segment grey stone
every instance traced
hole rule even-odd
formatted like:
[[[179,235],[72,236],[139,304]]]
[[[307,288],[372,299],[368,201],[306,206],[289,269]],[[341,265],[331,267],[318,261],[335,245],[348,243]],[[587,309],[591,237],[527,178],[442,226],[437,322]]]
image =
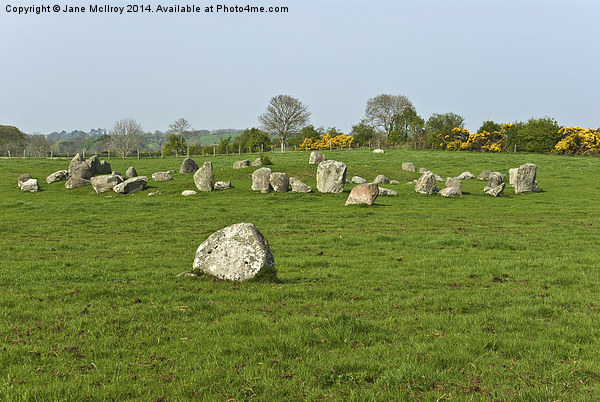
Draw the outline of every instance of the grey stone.
[[[80,178],[89,180],[93,176],[92,171],[89,164],[77,153],[74,158],[70,162],[68,170],[69,176],[71,178]]]
[[[46,181],[47,184],[49,184],[60,181],[65,180],[67,180],[68,176],[68,174],[67,170],[59,170],[47,176]]]
[[[358,184],[366,184],[367,182],[367,180],[359,176],[353,176],[351,180],[351,183]]]
[[[192,159],[188,157],[186,157],[182,163],[182,164],[180,168],[179,173],[194,173],[198,170],[198,166],[196,162]]]
[[[32,177],[30,174],[21,174],[20,176],[19,174],[17,181],[18,187],[22,187],[22,184],[27,181],[33,178]]]
[[[398,196],[398,195],[397,191],[381,187],[379,187],[379,195],[382,196]]]
[[[263,167],[254,171],[252,175],[252,191],[259,191],[262,193],[269,193],[271,189],[269,178],[272,172],[270,168]]]
[[[281,192],[279,193],[288,192],[289,188],[289,179],[287,173],[277,172],[272,172],[269,177],[269,182],[272,189],[276,192]]]
[[[487,185],[484,189],[484,192],[489,192],[487,191],[493,189],[503,184],[503,176],[501,173],[497,172],[492,172],[489,176],[489,180]]]
[[[445,188],[440,190],[439,193],[441,196],[448,197],[453,197],[458,196],[462,194],[460,190],[458,188],[454,187],[447,187]]]
[[[383,175],[379,175],[374,179],[374,183],[379,184],[388,184],[389,182],[389,178]]]
[[[113,187],[113,191],[120,194],[129,194],[141,191],[144,189],[149,179],[145,176],[138,176],[133,178],[128,179],[118,184]]]
[[[309,164],[318,164],[322,162],[326,161],[326,157],[320,152],[316,151],[312,151],[309,158]]]
[[[520,194],[524,192],[538,192],[539,190],[537,186],[536,175],[537,177],[537,167],[535,164],[527,163],[519,167],[517,172],[514,186],[516,194]]]
[[[430,171],[426,168],[422,167],[419,169],[419,173],[421,173],[421,174],[429,172]]]
[[[86,160],[86,162],[90,169],[91,173],[92,176],[99,173],[100,169],[100,160],[97,155],[92,156]]]
[[[250,161],[248,160],[241,160],[233,163],[233,169],[237,169],[249,167],[250,165]]]
[[[66,181],[65,186],[67,189],[71,189],[84,186],[91,184],[91,182],[89,179],[85,179],[80,177],[74,177],[72,176]]]
[[[493,173],[491,170],[487,169],[485,170],[483,170],[477,177],[478,180],[489,180],[492,173]]]
[[[291,191],[297,193],[308,193],[312,191],[312,188],[304,183],[298,179],[294,177],[290,177],[289,179],[289,183],[291,188]]]
[[[37,192],[39,189],[39,185],[37,179],[31,178],[21,184],[21,191],[26,192],[26,191],[31,192]]]
[[[428,171],[423,174],[417,181],[414,188],[416,192],[423,194],[435,194],[436,190],[436,183],[435,174]]]
[[[377,148],[379,149],[375,149],[374,148],[373,153],[378,154],[382,154],[386,152],[382,149]]]
[[[102,193],[107,192],[113,189],[113,187],[122,182],[123,182],[123,178],[121,176],[113,174],[108,175],[101,175],[95,176],[91,178],[91,183],[96,193]]]
[[[136,169],[132,166],[130,166],[127,170],[125,174],[125,176],[129,178],[136,177],[138,176]]]
[[[515,183],[518,170],[518,168],[513,168],[509,169],[509,183],[510,185],[514,185]]]
[[[200,191],[207,192],[212,192],[214,189],[214,185],[215,181],[214,176],[212,169],[212,162],[205,162],[201,168],[197,170],[194,174],[194,181],[197,187]]]
[[[402,163],[402,170],[413,172],[417,172],[416,167],[412,162],[405,162],[407,163]]]
[[[379,189],[377,183],[369,183],[365,184],[361,184],[354,187],[351,191],[346,201],[345,205],[359,205],[361,204],[372,205],[379,194]]]
[[[101,160],[97,171],[95,174],[109,174],[113,171],[112,170],[110,163],[103,160]]]
[[[331,160],[322,162],[318,165],[316,177],[317,185],[317,189],[322,193],[343,193],[346,176],[347,167],[344,163]]]
[[[267,241],[254,225],[250,223],[239,223],[224,228],[210,235],[198,248],[195,255],[192,272],[198,274],[204,273],[223,280],[244,281],[253,278],[262,271],[275,273],[275,261]]]
[[[489,188],[486,192],[486,194],[494,196],[501,196],[505,187],[505,183],[501,183],[501,184],[495,187]]]
[[[466,171],[462,173],[457,177],[460,178],[462,180],[474,179],[476,177],[470,171]]]
[[[157,182],[162,182],[172,180],[174,179],[166,172],[156,172],[152,174],[152,179]]]
[[[455,188],[460,196],[462,193],[462,181],[460,177],[448,177],[445,182],[445,187],[448,188]]]
[[[251,164],[251,166],[256,167],[258,167],[262,165],[262,162],[260,157],[258,158],[256,158]]]
[[[232,188],[232,185],[230,181],[217,181],[216,183],[215,181],[214,190],[216,191],[220,191]]]
[[[197,192],[193,190],[185,190],[180,194],[183,196],[188,196],[197,194]]]
[[[401,184],[399,181],[395,180],[391,180],[390,183],[390,184],[394,185],[398,185]]]

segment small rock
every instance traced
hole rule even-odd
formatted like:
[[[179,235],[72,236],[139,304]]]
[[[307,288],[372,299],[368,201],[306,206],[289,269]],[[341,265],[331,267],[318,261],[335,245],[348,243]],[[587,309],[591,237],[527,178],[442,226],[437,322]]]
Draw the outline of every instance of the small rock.
[[[419,169],[419,173],[421,173],[421,174],[429,172],[430,171],[426,168],[422,167]]]
[[[462,173],[458,176],[459,179],[464,180],[473,179],[476,177],[470,171],[466,171]]]
[[[448,197],[453,197],[458,196],[462,194],[457,187],[447,187],[439,191],[439,193],[441,196]]]
[[[152,174],[152,179],[157,182],[161,182],[168,181],[174,179],[166,172],[156,172]]]
[[[258,158],[256,158],[251,164],[251,166],[256,167],[262,166],[262,162],[260,157]]]
[[[233,163],[233,169],[237,169],[249,167],[250,165],[250,161],[248,160],[241,160]]]
[[[375,178],[374,183],[379,184],[387,184],[390,182],[388,177],[387,177],[383,175],[379,175]]]
[[[436,190],[436,183],[435,174],[428,171],[423,174],[417,181],[415,185],[415,192],[423,194],[435,194]]]
[[[326,157],[320,152],[316,151],[312,151],[309,158],[309,164],[318,164],[322,162],[326,161]]]
[[[495,187],[491,188],[486,191],[486,194],[494,196],[501,196],[505,187],[505,183],[501,183],[501,184]]]
[[[497,172],[492,172],[489,176],[489,180],[487,186],[484,188],[484,192],[488,193],[488,190],[493,189],[499,186],[503,183],[503,176],[501,173]]]
[[[162,194],[161,192],[152,192],[148,193],[148,196],[154,196]]]
[[[29,174],[23,174],[19,176],[17,181],[18,187],[22,187],[22,184],[31,179],[32,179],[32,176]]]
[[[483,170],[477,177],[478,180],[489,180],[492,173],[493,173],[491,170],[487,169],[485,170]]]
[[[353,176],[351,180],[351,183],[358,184],[366,184],[367,182],[367,180],[361,177],[357,176]]]
[[[198,166],[196,162],[192,159],[188,157],[186,157],[182,163],[182,164],[180,168],[179,173],[194,173],[198,170]]]
[[[214,190],[216,191],[220,191],[232,188],[232,185],[230,181],[217,181],[216,183],[215,181]]]
[[[298,179],[294,177],[290,177],[289,179],[289,183],[291,188],[291,191],[297,193],[310,193],[312,190],[312,188],[304,183]]]
[[[118,184],[113,187],[113,191],[120,194],[131,194],[143,190],[148,182],[148,178],[145,176],[138,176],[133,178],[128,179]]]
[[[67,170],[60,170],[58,171],[53,173],[47,176],[46,181],[47,184],[49,184],[60,181],[69,179],[68,178],[68,174]]]
[[[405,162],[407,163],[402,163],[402,170],[413,172],[416,172],[416,166],[411,162]]]
[[[368,183],[366,184],[361,184],[356,186],[351,190],[350,194],[347,199],[345,205],[357,205],[361,204],[372,205],[379,194],[379,189],[377,183]]]
[[[89,179],[85,179],[80,177],[68,177],[70,178],[66,181],[65,186],[67,189],[71,189],[91,184],[91,182]]]
[[[185,190],[180,194],[183,196],[188,196],[197,194],[197,192],[193,190]]]
[[[398,195],[397,191],[381,187],[379,187],[379,195],[382,196],[398,196]]]
[[[31,178],[21,184],[21,191],[26,192],[26,191],[31,192],[37,192],[39,189],[39,185],[37,179]]]
[[[400,185],[401,183],[399,181],[395,180],[391,180],[389,184],[396,185]]]
[[[137,177],[138,175],[136,170],[134,167],[130,166],[127,170],[125,176],[128,178]]]
[[[373,153],[378,154],[382,154],[386,152],[382,149],[377,148],[379,149],[375,149],[374,148]]]

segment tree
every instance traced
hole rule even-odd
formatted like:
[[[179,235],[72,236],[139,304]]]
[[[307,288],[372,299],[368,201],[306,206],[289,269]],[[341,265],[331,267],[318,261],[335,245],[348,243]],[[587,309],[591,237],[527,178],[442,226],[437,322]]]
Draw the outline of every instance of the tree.
[[[166,154],[170,154],[185,155],[187,148],[187,144],[184,137],[180,135],[174,134],[169,134],[167,138],[168,142],[164,146],[164,150]]]
[[[25,148],[27,144],[27,136],[16,127],[12,126],[6,126],[0,125],[0,153],[5,154],[10,154],[14,155],[18,153],[22,153]]]
[[[502,130],[502,125],[493,121],[489,120],[488,121],[484,121],[480,127],[477,131],[477,133],[483,133],[484,131],[489,133],[496,132],[501,132]]]
[[[237,152],[240,148],[244,151],[259,151],[264,149],[270,146],[271,142],[270,136],[266,133],[262,131],[257,128],[250,128],[245,130],[242,134],[235,138],[230,145],[230,147],[233,152]]]
[[[225,137],[227,138],[222,138],[216,148],[216,153],[223,154],[224,154],[228,153],[229,149],[229,145],[231,138],[232,137]]]
[[[530,118],[526,123],[520,122],[513,125],[506,135],[506,143],[508,148],[512,149],[516,148],[521,151],[538,152],[550,152],[563,137],[559,131],[561,127],[558,124],[553,118],[547,116],[540,118]]]
[[[392,121],[392,126],[388,137],[388,141],[395,143],[405,142],[409,140],[413,140],[415,144],[419,142],[426,122],[417,114],[414,108],[406,108],[399,114],[395,115]]]
[[[430,116],[425,125],[425,129],[427,133],[427,143],[436,147],[440,147],[440,143],[443,143],[438,138],[447,136],[451,137],[453,128],[464,128],[464,117],[454,113],[445,113],[439,114],[435,113]]]
[[[371,126],[363,119],[361,122],[353,126],[350,135],[354,136],[354,142],[359,145],[364,145],[369,143],[375,136],[375,129]]]
[[[400,95],[381,94],[368,100],[365,112],[365,120],[373,127],[382,131],[386,139],[389,135],[392,128],[394,117],[401,114],[405,109],[409,108],[414,109],[414,106],[406,96]]]
[[[29,139],[29,143],[28,148],[31,154],[37,157],[46,157],[50,152],[52,144],[45,136],[40,134],[31,135]]]
[[[137,123],[134,119],[123,119],[114,123],[114,125],[110,132],[111,140],[111,148],[117,152],[123,157],[132,152],[139,149],[143,145],[144,141],[143,131],[141,125]]]
[[[186,139],[191,138],[194,134],[194,130],[192,130],[191,126],[187,120],[183,118],[180,118],[173,123],[169,125],[169,130],[165,133],[168,135],[176,135]]]
[[[310,113],[305,105],[297,99],[287,95],[277,95],[270,100],[265,113],[258,118],[266,131],[280,136],[281,148],[283,153],[286,140],[289,135],[297,132],[309,122]]]
[[[316,139],[320,138],[321,133],[312,125],[308,125],[303,127],[299,132],[291,136],[288,141],[289,145],[299,147],[303,142],[307,138],[312,138]]]

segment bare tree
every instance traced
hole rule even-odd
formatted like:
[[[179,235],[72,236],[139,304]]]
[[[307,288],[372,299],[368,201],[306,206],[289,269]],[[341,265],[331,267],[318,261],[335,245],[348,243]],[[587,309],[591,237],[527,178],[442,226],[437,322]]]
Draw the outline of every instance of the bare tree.
[[[287,138],[290,134],[297,133],[300,129],[309,123],[310,113],[305,105],[297,99],[287,95],[277,95],[270,100],[266,112],[261,115],[258,119],[262,124],[265,131],[276,134],[280,137],[282,153],[284,150],[284,146]]]
[[[368,100],[365,113],[365,119],[374,127],[379,129],[384,132],[386,139],[389,134],[392,127],[395,116],[400,115],[405,109],[409,108],[414,109],[413,105],[407,97],[402,95],[397,95],[381,94]]]
[[[124,119],[116,122],[110,132],[111,140],[110,145],[112,149],[119,153],[123,157],[132,152],[138,149],[143,145],[144,141],[143,131],[141,125],[137,123],[134,119]]]
[[[189,138],[193,135],[193,131],[188,121],[184,118],[180,118],[173,123],[169,125],[169,130],[167,130],[166,134],[171,135],[176,135],[181,137],[185,139]]]
[[[37,157],[46,157],[50,153],[52,142],[46,138],[47,137],[41,134],[36,133],[29,136],[29,143],[28,148],[30,153]]]

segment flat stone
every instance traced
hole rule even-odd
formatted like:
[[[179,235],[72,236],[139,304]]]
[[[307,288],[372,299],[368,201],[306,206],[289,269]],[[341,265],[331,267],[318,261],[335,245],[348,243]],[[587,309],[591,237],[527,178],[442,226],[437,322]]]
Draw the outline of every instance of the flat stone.
[[[367,180],[359,176],[353,176],[351,180],[351,183],[358,184],[366,184],[367,182]]]
[[[183,196],[189,196],[197,194],[197,192],[193,190],[185,190],[180,194]]]
[[[439,193],[441,196],[448,197],[453,197],[458,196],[462,194],[457,187],[447,187],[445,188],[440,190]]]
[[[59,170],[47,176],[46,181],[47,185],[52,183],[68,179],[68,174],[67,170]]]
[[[215,181],[214,190],[216,191],[220,191],[232,188],[232,186],[231,181],[217,181],[216,183]]]
[[[262,165],[262,162],[260,157],[258,158],[256,158],[251,164],[251,166],[256,167],[258,167]]]
[[[469,171],[466,171],[462,173],[457,177],[462,180],[474,179],[475,177],[476,176]]]
[[[17,181],[18,187],[22,187],[22,184],[27,181],[33,178],[32,177],[30,174],[21,174],[20,176],[19,174]]]
[[[152,179],[157,182],[161,182],[173,180],[173,178],[166,172],[156,172],[152,174]]]
[[[398,196],[398,195],[397,191],[381,187],[379,187],[379,196]]]
[[[290,177],[289,179],[289,183],[291,188],[291,191],[297,193],[310,193],[312,190],[312,188],[304,183],[298,179],[294,177]]]
[[[487,169],[485,170],[483,170],[477,177],[478,180],[489,180],[492,173],[493,173],[491,170]]]
[[[120,194],[131,194],[143,190],[148,182],[148,178],[145,176],[138,176],[133,178],[128,179],[118,184],[113,187],[113,191]]]
[[[107,192],[113,189],[113,187],[122,182],[123,182],[123,178],[120,176],[111,174],[109,175],[101,175],[95,176],[91,178],[91,183],[96,193],[102,193]]]
[[[399,181],[395,180],[391,180],[389,184],[396,185],[400,185],[401,183]]]

